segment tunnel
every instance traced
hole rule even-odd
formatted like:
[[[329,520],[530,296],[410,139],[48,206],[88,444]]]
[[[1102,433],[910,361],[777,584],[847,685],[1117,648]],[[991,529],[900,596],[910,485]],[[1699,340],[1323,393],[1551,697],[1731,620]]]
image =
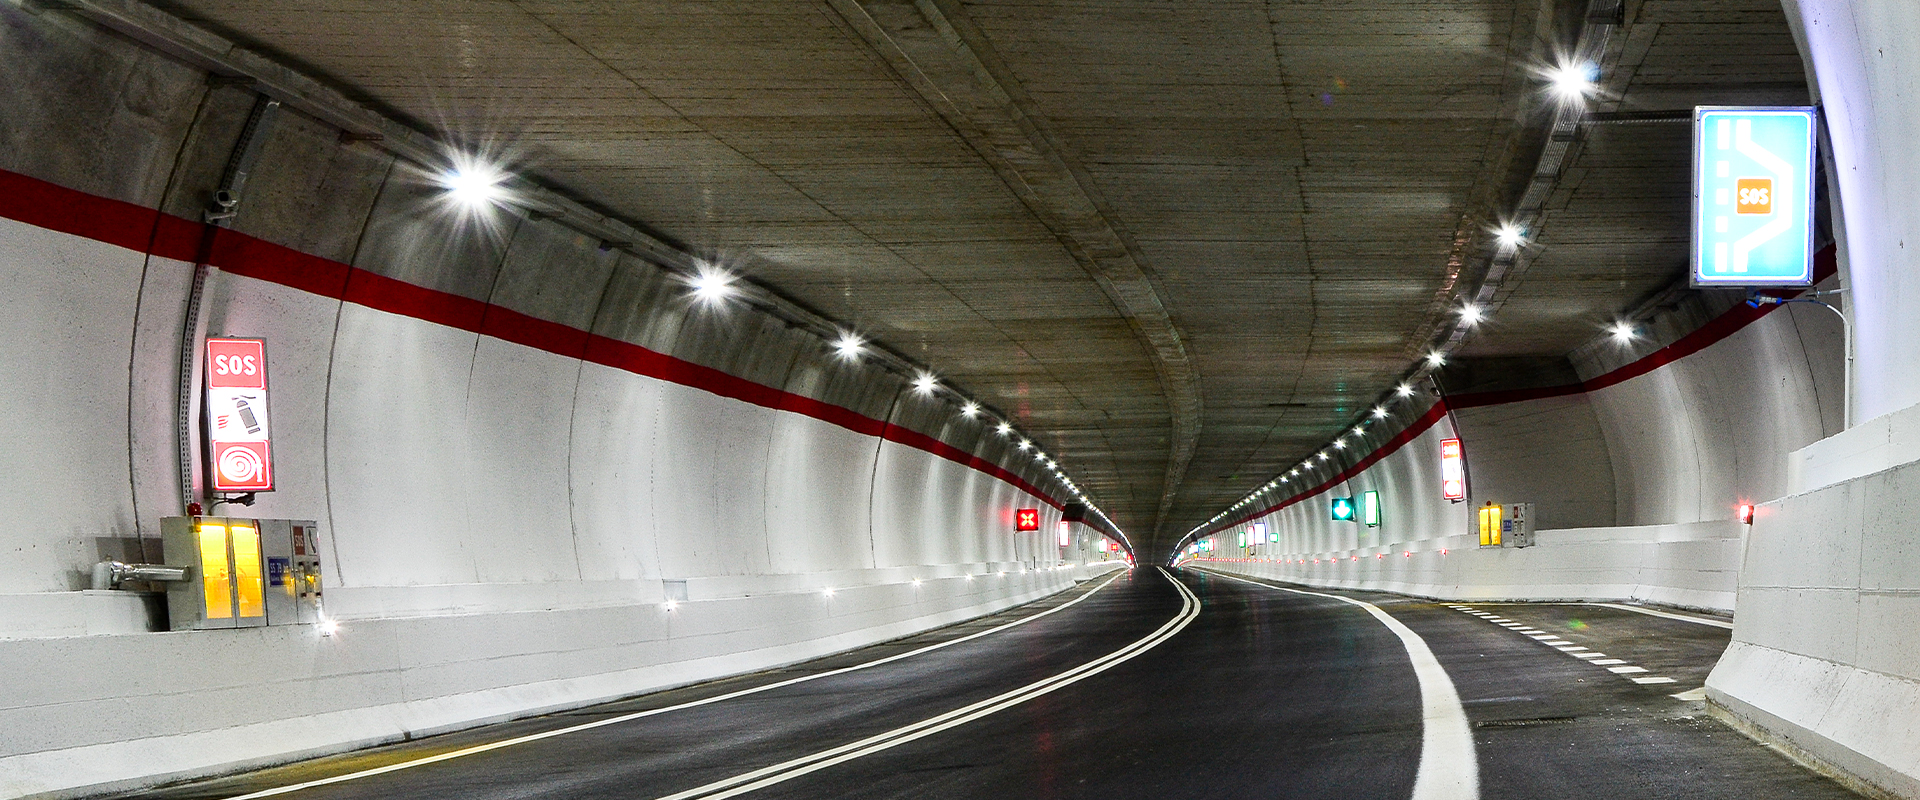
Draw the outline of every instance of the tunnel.
[[[1920,798],[1920,480],[1919,298],[1920,252],[1920,7],[1904,0],[596,0],[0,0],[0,675],[0,798],[1606,798]]]

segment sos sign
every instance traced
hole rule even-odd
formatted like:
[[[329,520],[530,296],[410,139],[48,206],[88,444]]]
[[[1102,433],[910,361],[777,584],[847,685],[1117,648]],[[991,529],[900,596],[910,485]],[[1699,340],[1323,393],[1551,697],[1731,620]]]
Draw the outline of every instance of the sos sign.
[[[207,370],[204,409],[208,442],[208,458],[213,492],[247,492],[270,491],[274,489],[271,452],[271,432],[268,419],[267,362],[262,339],[211,338],[206,341],[205,361]]]
[[[1741,287],[1804,286],[1812,283],[1817,110],[1807,107],[1703,107],[1696,107],[1694,118],[1694,229],[1692,285]]]
[[[1024,509],[1016,509],[1015,518],[1015,527],[1017,532],[1034,532],[1040,530],[1040,515],[1037,509]]]

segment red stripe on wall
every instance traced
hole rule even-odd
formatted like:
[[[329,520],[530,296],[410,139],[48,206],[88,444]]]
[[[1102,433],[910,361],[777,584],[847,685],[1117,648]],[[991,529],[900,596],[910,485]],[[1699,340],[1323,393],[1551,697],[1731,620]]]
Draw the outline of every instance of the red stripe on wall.
[[[1526,389],[1465,393],[1444,398],[1406,428],[1349,468],[1324,483],[1303,491],[1267,508],[1253,512],[1205,531],[1199,537],[1209,536],[1281,510],[1323,493],[1359,475],[1368,468],[1399,450],[1444,418],[1450,409],[1465,409],[1584,394],[1613,386],[1646,374],[1709,348],[1782,306],[1776,305],[1753,307],[1741,302],[1707,323],[1670,344],[1617,369],[1574,384]],[[1830,245],[1816,253],[1814,279],[1817,284],[1837,274],[1837,250]],[[1775,293],[1784,298],[1798,297],[1801,289]]]
[[[214,228],[127,202],[97,196],[0,169],[0,217],[173,260],[194,262],[204,254],[208,263],[222,271],[390,313],[492,337],[536,349],[698,389],[762,407],[804,415],[859,433],[912,447],[990,475],[1059,510],[1064,504],[1009,470],[934,438],[842,407],[740,378],[713,368],[455,294],[418,286],[222,228]],[[1105,526],[1090,522],[1095,528],[1114,535]]]

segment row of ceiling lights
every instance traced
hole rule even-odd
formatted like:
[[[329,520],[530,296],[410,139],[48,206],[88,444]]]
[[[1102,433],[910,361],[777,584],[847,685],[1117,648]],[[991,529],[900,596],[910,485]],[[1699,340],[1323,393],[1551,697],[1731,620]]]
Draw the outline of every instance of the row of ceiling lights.
[[[1258,502],[1261,496],[1292,482],[1304,469],[1310,473],[1319,466],[1330,462],[1335,452],[1348,449],[1350,437],[1356,440],[1363,436],[1367,425],[1391,416],[1388,403],[1413,396],[1415,381],[1447,364],[1448,353],[1438,347],[1428,352],[1423,361],[1423,367],[1397,386],[1390,398],[1373,407],[1368,418],[1364,418],[1316,454],[1305,459],[1288,471],[1261,486],[1206,522],[1193,528],[1186,538],[1191,538],[1210,526],[1217,524],[1232,514]],[[1597,88],[1598,67],[1589,62],[1568,62],[1542,72],[1549,93],[1564,104],[1582,104]],[[1515,222],[1508,221],[1489,229],[1501,254],[1518,251],[1529,244],[1526,228]],[[1487,321],[1487,310],[1477,303],[1467,302],[1456,309],[1460,322],[1470,329]],[[1634,342],[1639,332],[1630,320],[1620,319],[1608,325],[1606,330],[1615,342],[1623,345]]]
[[[447,190],[449,199],[466,213],[477,214],[511,200],[506,184],[508,175],[495,166],[470,158],[456,158],[453,167],[439,177],[439,182]],[[699,261],[693,274],[681,276],[694,300],[707,308],[717,308],[741,294],[738,275],[721,267]],[[999,419],[995,430],[1001,437],[1016,441],[1019,451],[1028,452],[1080,501],[1117,533],[1119,529],[1087,496],[1083,490],[1030,438],[1020,435],[1009,420]],[[989,422],[995,421],[976,400],[962,396],[950,386],[944,386],[933,372],[919,368],[911,384],[914,392],[921,397],[932,397],[941,390],[962,398],[959,415],[970,420],[984,417]],[[868,341],[856,332],[842,328],[830,344],[832,351],[843,361],[856,362],[867,350]]]

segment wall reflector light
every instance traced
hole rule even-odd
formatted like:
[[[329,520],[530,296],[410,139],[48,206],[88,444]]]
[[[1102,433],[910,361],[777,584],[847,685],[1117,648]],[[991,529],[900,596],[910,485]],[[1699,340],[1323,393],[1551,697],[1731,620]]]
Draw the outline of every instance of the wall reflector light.
[[[1744,524],[1750,525],[1754,522],[1755,509],[1755,505],[1748,503],[1742,503],[1737,508],[1738,520]]]
[[[1463,453],[1461,440],[1457,438],[1448,438],[1441,441],[1441,466],[1444,498],[1452,502],[1460,502],[1466,499]]]

